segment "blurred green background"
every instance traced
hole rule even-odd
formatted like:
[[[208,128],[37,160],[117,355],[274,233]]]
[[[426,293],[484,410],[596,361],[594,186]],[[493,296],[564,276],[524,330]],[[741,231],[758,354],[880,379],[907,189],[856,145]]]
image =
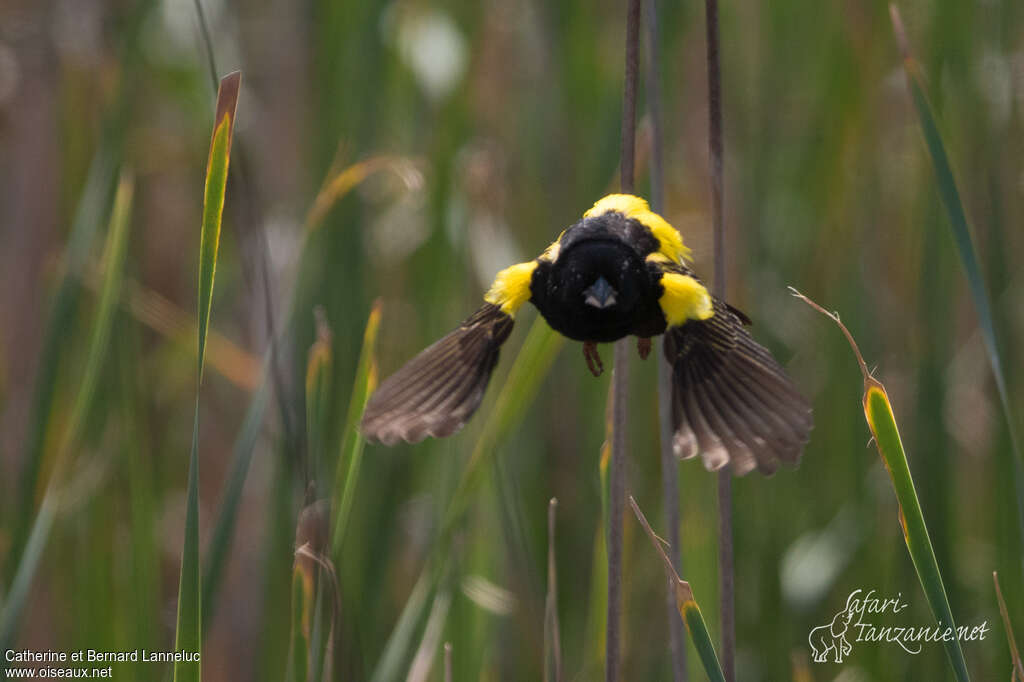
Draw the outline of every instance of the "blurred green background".
[[[625,11],[623,2],[229,1],[204,2],[217,73],[244,72],[201,409],[201,504],[205,559],[247,406],[256,393],[271,332],[282,338],[276,400],[262,420],[221,587],[203,635],[206,680],[284,680],[289,653],[291,571],[297,518],[306,501],[330,494],[364,326],[373,300],[382,300],[378,363],[385,375],[473,311],[498,268],[534,256],[599,197],[617,187]],[[790,284],[842,315],[892,398],[954,613],[961,624],[990,623],[986,641],[963,646],[975,680],[1005,679],[1011,665],[990,576],[998,569],[1015,624],[1023,628],[1022,555],[1010,445],[972,305],[910,98],[885,3],[784,1],[722,4],[728,297],[755,321],[755,336],[785,364],[815,405],[816,426],[799,469],[735,482],[737,655],[740,680],[935,680],[951,676],[940,644],[910,656],[892,644],[858,644],[844,665],[811,663],[807,632],[831,620],[855,588],[902,596],[910,606],[892,625],[933,622],[902,540],[894,495],[864,423],[857,366],[838,330],[785,292]],[[196,277],[203,181],[214,102],[208,57],[194,3],[6,0],[0,11],[0,610],[18,560],[19,530],[35,514],[84,370],[103,268],[100,258],[118,169],[131,169],[136,185],[124,286],[98,387],[72,455],[72,475],[12,646],[39,649],[172,647],[195,378]],[[566,344],[523,417],[485,460],[483,476],[444,559],[440,593],[450,597],[428,679],[441,679],[440,642],[452,642],[455,679],[538,680],[542,672],[547,500],[558,497],[559,614],[567,679],[603,677],[601,583],[599,459],[609,378],[587,373],[577,344]],[[1024,270],[1024,3],[915,2],[900,4],[972,223],[992,298],[1013,405],[1024,406]],[[338,570],[347,679],[370,677],[427,561],[454,490],[534,311],[523,312],[480,414],[455,438],[393,448],[367,446]],[[662,2],[660,20],[666,216],[693,249],[698,271],[712,277],[703,4]],[[631,517],[625,523],[624,680],[669,679],[663,568]],[[680,464],[683,571],[718,638],[716,481],[697,461]],[[633,361],[628,485],[658,530],[663,527],[654,362]],[[304,384],[318,305],[330,329],[332,359],[321,438],[308,439]],[[361,160],[384,156],[379,168],[342,195],[311,231],[309,213],[325,179]],[[641,98],[637,190],[649,191],[650,127]],[[421,616],[400,659],[403,679],[428,627]],[[164,679],[160,666],[116,667],[115,679]],[[56,316],[59,282],[71,271],[72,313]],[[69,242],[75,221],[90,238]],[[691,678],[702,679],[691,649]]]

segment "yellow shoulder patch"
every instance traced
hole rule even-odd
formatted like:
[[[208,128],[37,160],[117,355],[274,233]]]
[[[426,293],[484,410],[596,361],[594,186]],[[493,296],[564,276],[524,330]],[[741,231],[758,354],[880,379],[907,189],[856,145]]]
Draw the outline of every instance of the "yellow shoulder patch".
[[[663,288],[663,293],[659,300],[659,304],[666,319],[668,326],[679,326],[691,319],[705,320],[713,316],[714,312],[711,298],[709,293],[705,287],[692,277],[677,273],[665,272],[660,281]]]
[[[691,250],[685,246],[680,233],[661,216],[651,211],[647,201],[637,196],[625,194],[610,194],[601,199],[584,214],[584,218],[599,216],[611,212],[618,212],[629,218],[639,222],[650,230],[658,242],[659,246],[658,252],[663,254],[675,262],[682,262],[684,258],[690,259]]]
[[[538,264],[536,260],[511,266],[498,273],[491,287],[484,298],[487,302],[500,307],[502,311],[511,317],[514,317],[519,308],[531,298],[530,285],[533,273]]]

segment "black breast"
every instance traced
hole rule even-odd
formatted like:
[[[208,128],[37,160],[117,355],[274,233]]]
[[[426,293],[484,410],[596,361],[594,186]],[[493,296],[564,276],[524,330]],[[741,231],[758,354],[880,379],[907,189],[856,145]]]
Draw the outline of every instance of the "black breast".
[[[541,261],[533,276],[531,284],[532,302],[553,329],[572,339],[580,341],[611,342],[628,335],[653,336],[665,330],[665,319],[658,304],[661,288],[636,249],[620,240],[601,235],[564,243],[555,263]],[[587,305],[584,291],[601,276],[616,290],[615,304],[602,309]]]

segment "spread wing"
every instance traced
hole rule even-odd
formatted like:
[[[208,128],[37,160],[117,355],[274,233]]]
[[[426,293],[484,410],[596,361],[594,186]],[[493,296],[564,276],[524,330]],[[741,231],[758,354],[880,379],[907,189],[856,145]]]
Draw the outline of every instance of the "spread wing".
[[[730,464],[735,474],[742,475],[756,468],[767,475],[775,472],[781,463],[796,464],[813,424],[810,405],[767,350],[754,341],[744,325],[746,318],[726,303],[713,299],[713,316],[703,320],[693,319],[667,329],[665,336],[665,354],[673,370],[672,412],[674,423],[673,450],[678,457],[687,458],[700,454],[708,470],[716,470]]]
[[[456,329],[420,353],[382,383],[370,399],[363,414],[361,429],[367,439],[391,445],[401,440],[412,443],[419,442],[428,436],[443,437],[458,431],[479,407],[499,356],[499,350],[510,334],[514,324],[513,317],[492,303],[486,303]]]

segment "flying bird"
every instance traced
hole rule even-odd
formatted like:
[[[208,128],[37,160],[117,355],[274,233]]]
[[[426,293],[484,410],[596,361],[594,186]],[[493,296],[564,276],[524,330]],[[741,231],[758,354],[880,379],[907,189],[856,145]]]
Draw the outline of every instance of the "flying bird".
[[[501,270],[484,298],[484,304],[456,329],[417,355],[381,384],[368,401],[360,427],[367,439],[390,445],[402,440],[413,444],[428,436],[443,437],[458,431],[479,407],[504,342],[509,338],[517,312],[530,301],[554,330],[581,343],[586,364],[595,377],[604,370],[596,345],[636,335],[641,359],[649,355],[652,337],[665,334],[664,353],[672,369],[673,452],[682,459],[700,456],[709,471],[729,465],[738,476],[755,469],[770,475],[783,463],[796,464],[812,427],[811,406],[767,350],[754,341],[747,329],[751,321],[740,311],[712,295],[685,262],[691,257],[679,232],[637,195],[613,194],[601,199],[536,258]]]

